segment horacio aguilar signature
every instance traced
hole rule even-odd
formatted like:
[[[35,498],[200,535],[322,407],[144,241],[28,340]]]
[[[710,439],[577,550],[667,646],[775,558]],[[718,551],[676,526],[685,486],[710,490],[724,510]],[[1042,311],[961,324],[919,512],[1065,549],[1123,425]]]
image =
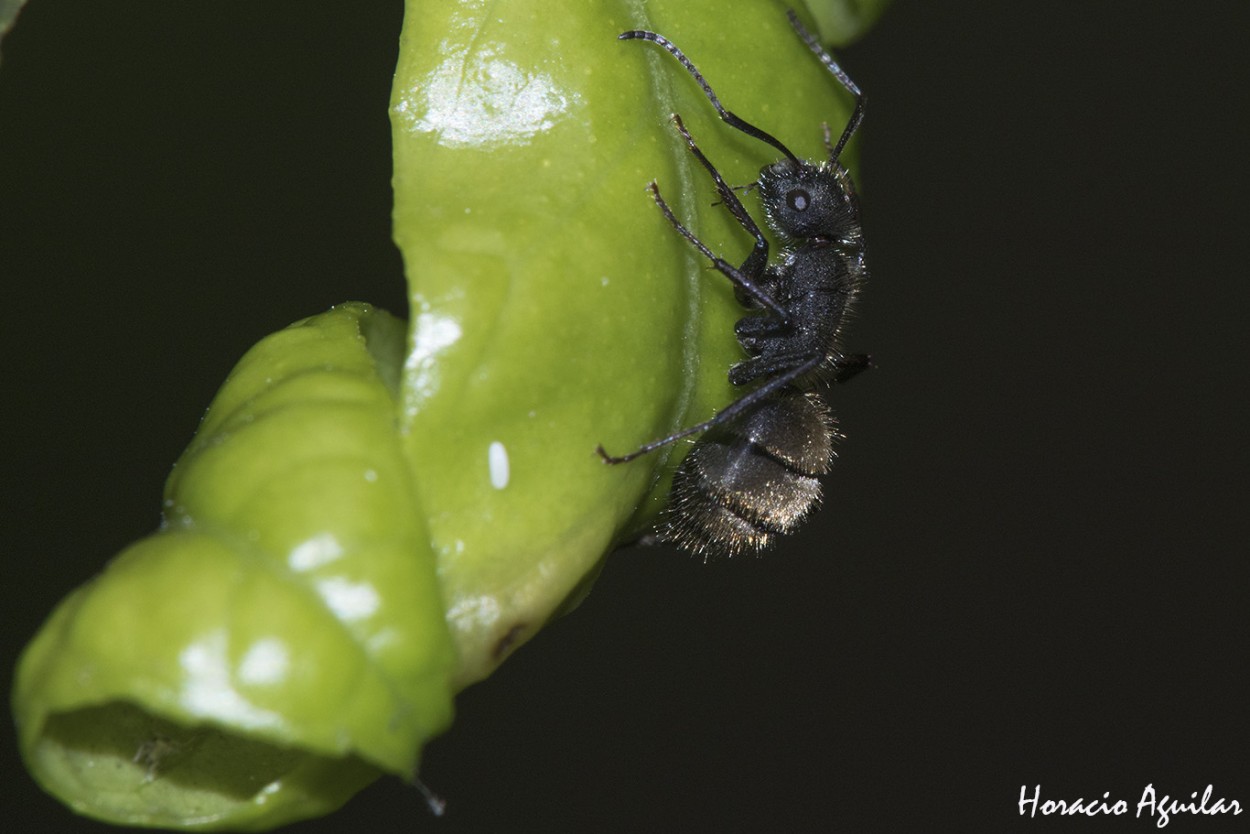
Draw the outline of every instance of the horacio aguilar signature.
[[[1136,817],[1154,817],[1158,828],[1166,827],[1172,816],[1183,814],[1205,815],[1242,814],[1242,808],[1238,800],[1212,799],[1214,788],[1209,783],[1200,797],[1197,791],[1191,792],[1189,800],[1175,799],[1166,794],[1160,796],[1152,784],[1147,784],[1136,804]],[[1101,798],[1093,799],[1056,800],[1042,799],[1040,784],[1034,786],[1031,794],[1025,785],[1020,786],[1019,815],[1032,817],[1054,815],[1080,816],[1123,815],[1129,812],[1131,807],[1125,799],[1112,800],[1109,792],[1104,792]]]

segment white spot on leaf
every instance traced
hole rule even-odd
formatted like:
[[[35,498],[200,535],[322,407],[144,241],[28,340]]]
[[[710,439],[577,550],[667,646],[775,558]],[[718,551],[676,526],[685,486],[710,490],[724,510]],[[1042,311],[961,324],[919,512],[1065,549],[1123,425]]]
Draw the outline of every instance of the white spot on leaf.
[[[299,572],[312,570],[337,560],[343,553],[342,547],[331,533],[320,533],[293,548],[288,557],[288,565],[290,569]]]
[[[416,320],[414,346],[405,363],[406,369],[411,372],[412,390],[419,398],[423,399],[433,394],[439,383],[437,356],[460,339],[462,332],[457,320],[447,316],[427,312],[417,315]]]
[[[502,442],[495,441],[490,444],[488,451],[488,462],[491,485],[498,490],[502,490],[507,486],[510,477],[508,453]]]
[[[317,590],[337,618],[348,621],[363,619],[373,615],[380,606],[380,597],[376,589],[371,584],[351,582],[341,578],[329,578],[316,583]]]
[[[238,677],[244,683],[254,685],[267,685],[280,683],[285,679],[289,664],[289,656],[285,644],[277,638],[265,638],[255,642],[246,652],[238,667]]]
[[[501,607],[498,599],[489,595],[461,599],[447,609],[447,619],[453,626],[453,630],[463,632],[486,631],[500,619]]]
[[[234,688],[232,670],[227,651],[227,639],[224,631],[217,631],[183,648],[179,656],[179,662],[182,670],[180,700],[184,709],[196,716],[211,716],[216,722],[241,728],[277,727],[283,725],[283,719],[278,715],[255,706]]]

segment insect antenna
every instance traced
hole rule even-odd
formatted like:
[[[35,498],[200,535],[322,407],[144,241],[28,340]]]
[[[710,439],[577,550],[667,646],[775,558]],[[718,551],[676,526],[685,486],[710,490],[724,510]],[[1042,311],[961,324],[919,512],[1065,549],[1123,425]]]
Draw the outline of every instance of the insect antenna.
[[[823,64],[853,96],[855,100],[853,112],[836,145],[830,150],[830,162],[836,162],[844,148],[858,128],[862,120],[866,98],[862,92],[823,47],[815,36],[804,27],[793,10],[787,10],[787,16],[792,26],[798,35]]]
[[[618,40],[640,39],[654,42],[674,56],[686,69],[700,86],[722,120],[732,127],[748,135],[763,141],[777,149],[798,166],[800,161],[781,141],[737,116],[723,107],[715,93],[699,71],[677,46],[663,36],[653,32],[642,30],[632,30],[619,34]]]

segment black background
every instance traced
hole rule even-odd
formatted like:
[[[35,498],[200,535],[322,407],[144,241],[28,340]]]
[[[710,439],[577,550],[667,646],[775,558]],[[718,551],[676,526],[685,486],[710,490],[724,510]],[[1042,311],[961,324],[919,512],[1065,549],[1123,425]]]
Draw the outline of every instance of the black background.
[[[663,548],[617,553],[583,607],[546,630],[487,682],[462,693],[454,728],[427,748],[422,774],[451,803],[447,818],[430,820],[418,796],[395,781],[378,782],[339,813],[295,831],[673,830],[1051,831],[1153,830],[1154,820],[1019,818],[1020,786],[1041,784],[1044,798],[1138,798],[1147,784],[1184,799],[1207,785],[1250,808],[1250,737],[1246,711],[1248,549],[1246,263],[1250,14],[1244,0],[1192,4],[1093,0],[1035,4],[934,0],[898,3],[865,40],[840,56],[869,96],[861,182],[873,274],[851,344],[875,354],[880,369],[833,393],[848,439],[819,517],[771,556],[706,566]],[[0,81],[0,245],[5,433],[3,661],[5,668],[56,601],[116,551],[155,526],[162,480],[230,366],[259,337],[350,297],[404,310],[401,262],[389,239],[389,89],[401,4],[120,2],[33,0],[4,44]],[[30,782],[8,741],[3,751],[3,813],[22,830],[116,830],[74,818]],[[1247,815],[1173,819],[1169,831],[1250,831]]]

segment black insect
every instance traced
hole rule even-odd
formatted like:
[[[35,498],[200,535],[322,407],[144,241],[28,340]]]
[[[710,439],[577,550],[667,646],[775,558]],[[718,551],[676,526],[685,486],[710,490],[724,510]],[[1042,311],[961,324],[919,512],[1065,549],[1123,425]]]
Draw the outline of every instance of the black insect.
[[[779,535],[792,531],[821,499],[818,476],[827,472],[834,456],[835,423],[816,386],[823,381],[842,382],[871,365],[868,356],[843,353],[840,340],[843,323],[866,275],[865,251],[855,186],[838,157],[862,121],[865,97],[791,10],[789,21],[802,40],[855,99],[853,113],[835,145],[826,124],[823,130],[829,159],[816,163],[801,160],[776,138],[726,110],[696,67],[671,41],[653,31],[626,31],[618,39],[652,41],[677,59],[699,85],[725,124],[775,147],[785,158],[764,167],[756,183],[767,223],[783,243],[780,262],[769,266],[769,243],[736,194],[696,144],[676,113],[672,118],[677,131],[713,181],[721,202],[755,241],[752,251],[737,268],[715,254],[676,218],[654,182],[648,186],[656,203],[671,225],[735,285],[738,301],[754,312],[736,322],[735,333],[748,358],[729,369],[732,384],[755,387],[708,420],[649,443],[619,458],[597,450],[607,464],[625,463],[688,436],[711,429],[685,458],[675,475],[668,508],[657,535],[703,557],[762,550]]]

